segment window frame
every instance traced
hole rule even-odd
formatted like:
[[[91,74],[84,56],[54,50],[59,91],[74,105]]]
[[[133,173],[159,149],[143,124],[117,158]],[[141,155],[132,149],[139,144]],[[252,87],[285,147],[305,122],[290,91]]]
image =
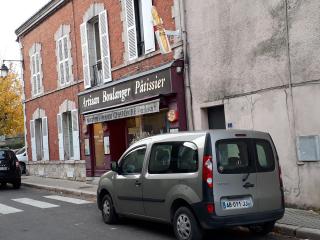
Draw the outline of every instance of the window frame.
[[[241,174],[252,173],[256,173],[256,162],[254,154],[251,152],[253,151],[251,139],[247,138],[230,138],[228,139],[223,139],[217,140],[215,144],[216,160],[216,168],[218,173],[221,174]],[[221,171],[220,166],[220,158],[218,149],[218,145],[222,143],[235,143],[238,142],[242,142],[246,143],[247,147],[248,162],[248,166],[246,170],[238,169],[240,170],[225,170]]]
[[[147,151],[147,145],[139,145],[130,150],[126,153],[125,154],[120,160],[118,166],[119,166],[118,168],[119,170],[118,175],[124,176],[131,175],[141,175],[144,169],[145,161],[146,161]],[[140,149],[145,149],[145,153],[144,158],[142,165],[141,172],[137,173],[123,173],[122,171],[122,167],[124,159],[130,154],[134,152],[139,150]]]
[[[182,174],[197,173],[199,170],[199,149],[197,145],[194,142],[190,141],[172,141],[168,142],[156,142],[151,145],[148,162],[148,169],[147,167],[148,174]],[[162,172],[158,171],[158,172],[150,170],[150,162],[151,164],[153,150],[156,146],[161,145],[172,145],[172,149],[173,148],[175,144],[179,144],[179,150],[180,152],[180,147],[183,146],[184,143],[189,143],[193,144],[198,148],[195,150],[195,153],[197,161],[196,165],[197,165],[196,169],[192,171],[178,171],[177,165],[178,161],[178,157],[176,163],[175,162],[176,166],[175,172],[172,168],[171,154],[170,157],[170,163],[169,168],[165,171],[167,172]],[[172,170],[171,172],[167,171],[171,169]]]

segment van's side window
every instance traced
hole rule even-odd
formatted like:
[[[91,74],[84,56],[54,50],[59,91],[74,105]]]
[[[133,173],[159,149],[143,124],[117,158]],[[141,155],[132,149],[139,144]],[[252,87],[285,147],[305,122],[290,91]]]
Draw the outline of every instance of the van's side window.
[[[137,174],[141,173],[143,165],[146,149],[146,147],[143,147],[135,149],[134,150],[126,155],[123,159],[120,164],[120,174],[126,175],[127,174]]]
[[[244,173],[249,172],[254,170],[254,166],[249,156],[249,152],[248,147],[249,142],[242,140],[235,140],[232,139],[228,140],[224,140],[218,141],[216,146],[217,152],[217,161],[218,171],[221,173]]]
[[[152,148],[150,158],[148,171],[153,174],[170,173],[185,173],[196,172],[198,169],[198,153],[196,145],[190,142],[171,142],[165,143],[154,144]]]
[[[269,142],[264,140],[256,140],[255,143],[256,152],[257,160],[258,163],[257,166],[259,172],[269,171],[273,171],[275,167],[275,163],[274,156],[271,146]]]

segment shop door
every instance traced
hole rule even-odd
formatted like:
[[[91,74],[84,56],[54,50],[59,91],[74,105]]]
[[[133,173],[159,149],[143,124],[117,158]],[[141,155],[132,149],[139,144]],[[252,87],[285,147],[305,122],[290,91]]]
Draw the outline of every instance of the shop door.
[[[104,149],[104,144],[103,140],[104,138],[104,134],[103,130],[102,123],[98,123],[93,125],[93,137],[94,143],[93,141],[94,147],[94,155],[93,153],[94,159],[94,176],[99,176],[103,174],[105,170],[105,166]]]

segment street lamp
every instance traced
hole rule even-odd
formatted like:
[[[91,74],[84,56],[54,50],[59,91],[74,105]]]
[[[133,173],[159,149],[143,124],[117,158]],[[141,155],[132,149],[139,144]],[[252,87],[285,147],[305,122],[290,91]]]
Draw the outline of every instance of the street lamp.
[[[5,78],[7,77],[9,72],[9,68],[4,64],[5,61],[10,62],[19,62],[23,64],[23,60],[3,60],[2,63],[2,65],[0,69],[0,76],[1,78]]]
[[[0,77],[3,78],[7,77],[9,70],[7,66],[3,63],[0,69]]]

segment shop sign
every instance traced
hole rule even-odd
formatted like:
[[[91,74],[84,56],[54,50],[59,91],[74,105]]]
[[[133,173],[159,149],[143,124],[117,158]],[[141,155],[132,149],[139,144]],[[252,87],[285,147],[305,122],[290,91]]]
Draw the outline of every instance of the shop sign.
[[[162,94],[167,94],[172,93],[172,88],[170,68],[162,71],[157,72],[141,77],[132,80],[116,82],[112,83],[112,85],[105,88],[96,90],[79,96],[79,103],[80,113],[84,114],[113,107],[124,105],[131,102],[135,102],[135,101],[158,96]]]
[[[87,125],[96,123],[100,122],[104,122],[118,119],[127,118],[152,113],[159,112],[159,100],[154,100],[156,101],[152,101],[148,102],[120,108],[116,109],[88,115],[85,116],[85,121]]]

